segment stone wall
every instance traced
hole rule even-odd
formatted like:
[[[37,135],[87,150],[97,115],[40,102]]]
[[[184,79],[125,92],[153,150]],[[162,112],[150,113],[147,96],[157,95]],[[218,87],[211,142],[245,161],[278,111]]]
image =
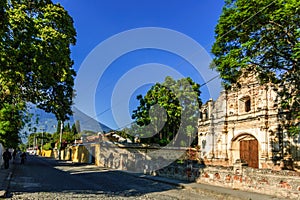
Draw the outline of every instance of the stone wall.
[[[104,142],[99,145],[98,143],[95,147],[95,163],[99,166],[107,167],[115,169],[126,170],[138,172],[142,172],[149,173],[168,165],[182,156],[186,153],[186,148],[170,148],[150,147],[134,144],[123,145]]]
[[[230,187],[235,189],[239,189],[256,192],[279,196],[280,197],[298,198],[300,195],[300,174],[292,171],[288,171],[284,170],[280,171],[274,171],[267,169],[256,169],[245,167],[222,168],[214,167],[208,167],[203,169],[201,175],[196,181],[199,183],[207,183],[222,186]]]
[[[72,149],[66,149],[64,152],[66,153],[62,155],[67,160],[69,160],[71,155],[71,158],[73,162],[82,163],[90,163],[90,153],[86,147],[82,145],[83,146],[77,146],[70,148]]]
[[[181,180],[194,182],[200,177],[202,172],[205,167],[205,165],[201,164],[191,161],[186,161],[180,162],[179,160],[172,163],[172,164],[164,168],[160,169],[156,171],[152,175],[162,176],[165,177]]]
[[[54,152],[51,150],[44,150],[41,152],[41,156],[46,157],[54,157]],[[39,152],[38,153],[39,155]]]
[[[273,171],[269,169],[255,169],[239,165],[231,167],[219,167],[199,165],[194,165],[186,163],[181,165],[176,163],[172,165],[157,171],[156,175],[172,178],[183,180],[194,181],[198,183],[210,184],[218,186],[261,193],[278,196],[278,197],[282,198],[299,199],[300,195],[300,173],[295,172],[287,170],[277,171]]]

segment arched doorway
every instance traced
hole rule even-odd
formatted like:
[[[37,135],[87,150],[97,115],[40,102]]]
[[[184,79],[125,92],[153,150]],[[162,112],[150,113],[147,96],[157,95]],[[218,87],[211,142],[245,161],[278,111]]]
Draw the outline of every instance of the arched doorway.
[[[249,167],[258,168],[259,166],[258,153],[258,149],[259,145],[258,144],[258,140],[253,136],[249,134],[243,134],[238,136],[232,140],[232,145],[239,153],[235,156],[239,156],[239,159],[243,162],[247,163]]]

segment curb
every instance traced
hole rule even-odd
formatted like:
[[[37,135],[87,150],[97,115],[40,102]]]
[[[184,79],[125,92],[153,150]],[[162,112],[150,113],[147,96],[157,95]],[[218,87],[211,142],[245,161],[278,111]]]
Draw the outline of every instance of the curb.
[[[179,187],[183,189],[184,189],[188,188],[183,184],[185,183],[177,183],[169,180],[165,180],[157,177],[156,176],[146,175],[139,175],[141,176],[137,176],[141,178],[155,181],[167,184]]]
[[[15,164],[13,164],[11,168],[11,171],[9,172],[7,177],[5,178],[4,182],[3,186],[4,184],[3,190],[0,190],[0,198],[6,198],[8,194],[8,191],[10,184],[15,168]]]
[[[132,176],[141,178],[145,179],[159,182],[175,186],[179,187],[183,189],[188,188],[185,184],[187,184],[190,182],[178,183],[182,180],[171,179],[167,179],[164,177],[158,176],[154,176],[141,173],[137,173],[124,170],[115,170],[118,171],[128,174]]]

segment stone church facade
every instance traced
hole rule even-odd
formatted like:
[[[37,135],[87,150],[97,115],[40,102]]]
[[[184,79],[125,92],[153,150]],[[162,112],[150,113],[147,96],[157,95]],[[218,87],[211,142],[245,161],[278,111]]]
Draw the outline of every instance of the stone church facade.
[[[211,99],[202,106],[200,110],[200,116],[198,130],[198,143],[200,147],[200,153],[206,164],[228,166],[232,166],[236,163],[246,163],[249,167],[258,168],[273,168],[279,165],[282,158],[292,161],[295,166],[299,160],[300,154],[299,138],[294,138],[288,137],[286,129],[282,128],[280,107],[278,103],[278,97],[274,89],[271,84],[260,85],[254,72],[242,76],[239,81],[240,85],[234,85],[230,90],[222,91],[218,99],[214,101]]]

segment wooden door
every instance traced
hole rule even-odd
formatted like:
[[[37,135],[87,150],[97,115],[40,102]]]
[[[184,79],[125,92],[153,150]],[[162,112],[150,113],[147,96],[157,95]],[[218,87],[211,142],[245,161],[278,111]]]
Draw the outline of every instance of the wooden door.
[[[244,140],[240,141],[240,159],[246,162],[246,164],[247,162],[249,167],[258,168],[258,141],[255,139],[251,140]]]

